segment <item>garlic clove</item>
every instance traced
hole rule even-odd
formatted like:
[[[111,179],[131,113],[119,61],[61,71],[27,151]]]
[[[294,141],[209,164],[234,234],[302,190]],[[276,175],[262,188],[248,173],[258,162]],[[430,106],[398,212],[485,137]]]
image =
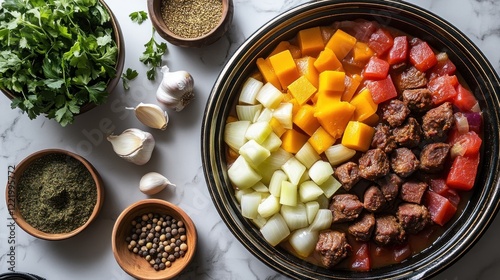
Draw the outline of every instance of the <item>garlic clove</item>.
[[[168,108],[174,109],[176,111],[180,111],[191,102],[194,98],[194,80],[190,73],[182,70],[180,71],[171,72],[167,66],[163,66],[161,69],[163,76],[162,82],[161,82],[156,94],[157,100],[163,104]]]
[[[140,104],[133,109],[138,120],[145,125],[149,127],[162,130],[166,129],[169,120],[167,112],[165,111],[159,106],[155,104],[146,104],[141,102]]]
[[[164,189],[168,186],[172,186],[175,187],[175,184],[173,184],[164,176],[156,172],[149,172],[142,177],[140,181],[139,186],[140,191],[148,195],[152,195],[158,193]]]
[[[139,129],[133,128],[124,130],[121,135],[110,135],[106,138],[112,145],[113,149],[117,155],[126,160],[133,163],[138,165],[142,165],[146,163],[150,160],[155,145],[155,141],[152,135],[148,132],[143,131]]]

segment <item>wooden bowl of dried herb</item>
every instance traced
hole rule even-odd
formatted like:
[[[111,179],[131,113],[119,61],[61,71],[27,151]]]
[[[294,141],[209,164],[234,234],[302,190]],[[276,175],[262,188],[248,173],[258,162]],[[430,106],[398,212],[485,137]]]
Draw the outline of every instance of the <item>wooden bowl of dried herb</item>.
[[[233,17],[234,9],[232,0],[199,0],[185,1],[163,0],[148,0],[148,5],[149,17],[154,27],[162,38],[173,44],[178,46],[199,48],[207,46],[214,43],[218,40],[229,30]]]
[[[135,278],[149,280],[172,279],[179,275],[193,259],[197,245],[197,233],[195,225],[189,216],[179,207],[169,202],[159,199],[145,199],[136,202],[126,208],[118,217],[113,228],[112,237],[112,248],[116,261],[124,271]]]
[[[43,115],[50,119],[54,119],[63,126],[73,123],[76,116],[86,112],[105,102],[119,81],[124,67],[125,47],[121,28],[115,16],[104,0],[89,0],[83,5],[77,1],[4,1],[1,5],[2,14],[0,25],[9,27],[0,41],[0,51],[2,55],[0,71],[0,90],[12,101],[11,108],[18,108],[27,114],[30,119]],[[20,14],[20,20],[16,20],[16,14]]]
[[[104,191],[101,177],[91,163],[79,155],[62,149],[46,149],[34,153],[22,160],[9,174],[9,178],[6,189],[6,200],[9,213],[18,226],[28,233],[35,237],[47,240],[61,240],[69,238],[83,231],[97,216],[102,206],[104,198]]]

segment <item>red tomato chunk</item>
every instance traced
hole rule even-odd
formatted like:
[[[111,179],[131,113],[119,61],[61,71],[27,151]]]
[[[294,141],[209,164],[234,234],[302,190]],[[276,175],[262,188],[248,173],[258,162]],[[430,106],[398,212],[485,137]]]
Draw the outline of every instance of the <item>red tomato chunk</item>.
[[[394,38],[394,43],[388,54],[387,61],[390,65],[405,62],[407,58],[408,54],[408,41],[406,36],[398,36]]]
[[[393,38],[391,34],[387,30],[380,28],[379,28],[372,34],[368,42],[368,45],[379,57],[386,53],[386,52],[390,50],[393,45]]]
[[[371,93],[372,97],[373,100],[375,104],[379,104],[390,99],[397,97],[397,92],[393,83],[390,75],[388,75],[385,79],[373,81],[370,81],[367,85]]]
[[[372,57],[368,62],[365,67],[363,71],[363,76],[365,79],[374,80],[378,80],[386,78],[388,74],[390,66],[388,62],[384,60],[377,57]]]
[[[454,99],[453,97],[453,104],[458,107],[461,111],[469,111],[477,105],[477,101],[473,94],[468,90],[461,85],[459,83],[456,89],[457,94],[456,95]]]
[[[452,101],[456,96],[458,92],[454,89],[458,84],[458,80],[456,76],[443,75],[445,76],[440,76],[430,80],[428,86],[432,96],[433,104],[437,105],[441,104],[447,101]]]
[[[428,70],[434,66],[437,62],[436,56],[433,51],[428,44],[424,41],[416,39],[411,46],[409,55],[410,61],[419,71],[424,72]]]
[[[457,156],[454,160],[446,181],[447,185],[455,189],[467,191],[473,188],[476,176],[480,158],[479,154],[469,156]]]
[[[371,264],[369,247],[368,243],[363,243],[357,250],[355,254],[354,259],[351,265],[351,268],[356,271],[369,271],[371,268]]]
[[[448,199],[436,193],[431,191],[427,191],[425,197],[426,201],[426,205],[429,211],[432,221],[441,226],[447,223],[454,215],[457,209]]]

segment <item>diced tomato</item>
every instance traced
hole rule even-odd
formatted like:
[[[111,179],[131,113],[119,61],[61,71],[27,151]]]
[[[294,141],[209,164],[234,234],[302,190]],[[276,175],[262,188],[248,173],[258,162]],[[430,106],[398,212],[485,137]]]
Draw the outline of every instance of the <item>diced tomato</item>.
[[[356,21],[355,20],[352,34],[358,41],[365,42],[369,41],[370,38],[373,33],[377,30],[378,26],[377,22],[371,21]]]
[[[458,152],[462,156],[473,156],[479,153],[480,148],[482,143],[481,139],[477,133],[473,131],[468,132],[460,135],[454,140],[452,148],[452,151]]]
[[[471,156],[459,156],[455,157],[450,170],[448,176],[446,180],[446,184],[452,188],[467,191],[473,188],[476,176],[480,158],[479,153]]]
[[[430,80],[428,84],[428,88],[431,93],[432,98],[434,105],[438,105],[447,101],[452,101],[456,96],[458,92],[454,89],[458,84],[458,80],[456,76],[452,76],[444,75],[445,76],[440,76]]]
[[[387,52],[393,45],[393,38],[389,31],[382,28],[379,28],[371,35],[367,45],[379,56],[381,56]]]
[[[454,75],[456,71],[456,67],[453,62],[449,59],[446,53],[441,53],[436,56],[437,62],[435,66],[430,70],[430,77],[431,79],[438,76],[447,75]]]
[[[367,86],[371,93],[372,97],[373,100],[375,104],[378,104],[390,99],[394,98],[397,96],[397,92],[393,83],[390,75],[387,75],[386,79],[370,81],[367,85]]]
[[[377,80],[384,79],[388,74],[389,68],[390,66],[388,62],[375,56],[370,58],[364,69],[362,74],[365,79],[373,80]]]
[[[474,95],[460,84],[458,84],[456,88],[457,95],[456,93],[455,99],[454,97],[453,99],[453,104],[458,107],[461,111],[470,111],[477,103],[477,101]]]
[[[406,36],[398,36],[394,38],[392,47],[389,51],[387,58],[387,62],[391,65],[404,62],[406,61],[408,54],[408,41]]]
[[[370,252],[368,243],[363,243],[357,250],[355,254],[354,259],[351,265],[351,268],[356,271],[369,271],[371,268],[371,262],[369,252]]]
[[[430,191],[426,191],[425,198],[426,196],[426,205],[429,211],[432,221],[437,224],[441,226],[445,224],[455,215],[457,208],[446,198],[434,192]]]
[[[434,192],[446,198],[456,207],[457,207],[460,201],[460,195],[453,189],[452,189],[446,185],[446,183],[445,179],[431,179],[430,182],[430,189]]]
[[[410,61],[419,71],[424,72],[436,65],[437,61],[436,56],[433,51],[430,47],[426,42],[421,40],[416,39],[412,41],[409,53],[409,57]]]

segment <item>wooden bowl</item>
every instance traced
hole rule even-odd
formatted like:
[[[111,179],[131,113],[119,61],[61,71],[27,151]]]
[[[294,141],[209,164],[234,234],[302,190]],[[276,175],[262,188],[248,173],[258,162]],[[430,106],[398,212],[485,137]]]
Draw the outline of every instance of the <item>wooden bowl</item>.
[[[118,52],[117,63],[115,69],[116,69],[116,73],[115,77],[109,80],[106,87],[106,91],[110,94],[115,88],[119,81],[120,81],[122,72],[124,67],[125,59],[125,47],[124,40],[121,28],[118,21],[112,11],[109,7],[104,0],[99,0],[103,6],[110,15],[110,19],[113,31],[114,40],[116,41]],[[80,112],[76,115],[82,114],[98,106],[92,102],[88,103],[84,104],[80,107]],[[11,91],[5,88],[0,88],[4,95],[10,99],[14,99],[17,95]]]
[[[9,213],[16,224],[29,234],[35,237],[47,240],[62,240],[74,236],[84,230],[97,216],[102,206],[104,199],[104,192],[102,179],[96,169],[84,158],[74,153],[65,150],[57,149],[47,149],[33,153],[24,159],[15,167],[13,171],[9,170],[9,177],[6,188],[6,200]],[[81,226],[69,232],[63,233],[50,233],[44,232],[34,227],[28,223],[20,213],[19,204],[16,197],[16,190],[19,180],[26,169],[36,160],[45,156],[54,154],[67,156],[75,159],[85,166],[92,176],[97,192],[97,196],[96,203],[91,214],[86,222]]]
[[[195,254],[197,242],[197,234],[195,225],[191,219],[182,209],[175,205],[166,201],[158,199],[146,199],[134,203],[125,209],[118,217],[114,225],[112,233],[112,249],[116,260],[120,267],[127,273],[133,277],[140,279],[150,280],[169,279],[173,278],[180,274],[183,270],[190,262]],[[183,221],[186,229],[187,242],[188,248],[185,255],[173,261],[171,267],[156,271],[144,258],[130,251],[126,239],[130,234],[132,227],[131,222],[137,217],[149,213],[154,213],[162,215],[169,215],[179,221]]]
[[[154,27],[160,36],[172,44],[182,47],[187,47],[200,48],[212,44],[222,37],[228,30],[232,22],[233,15],[234,11],[233,2],[232,0],[222,0],[222,15],[220,20],[214,29],[208,33],[200,37],[190,38],[183,37],[172,32],[167,26],[164,20],[163,20],[161,8],[163,0],[148,0],[148,5],[149,17]]]

